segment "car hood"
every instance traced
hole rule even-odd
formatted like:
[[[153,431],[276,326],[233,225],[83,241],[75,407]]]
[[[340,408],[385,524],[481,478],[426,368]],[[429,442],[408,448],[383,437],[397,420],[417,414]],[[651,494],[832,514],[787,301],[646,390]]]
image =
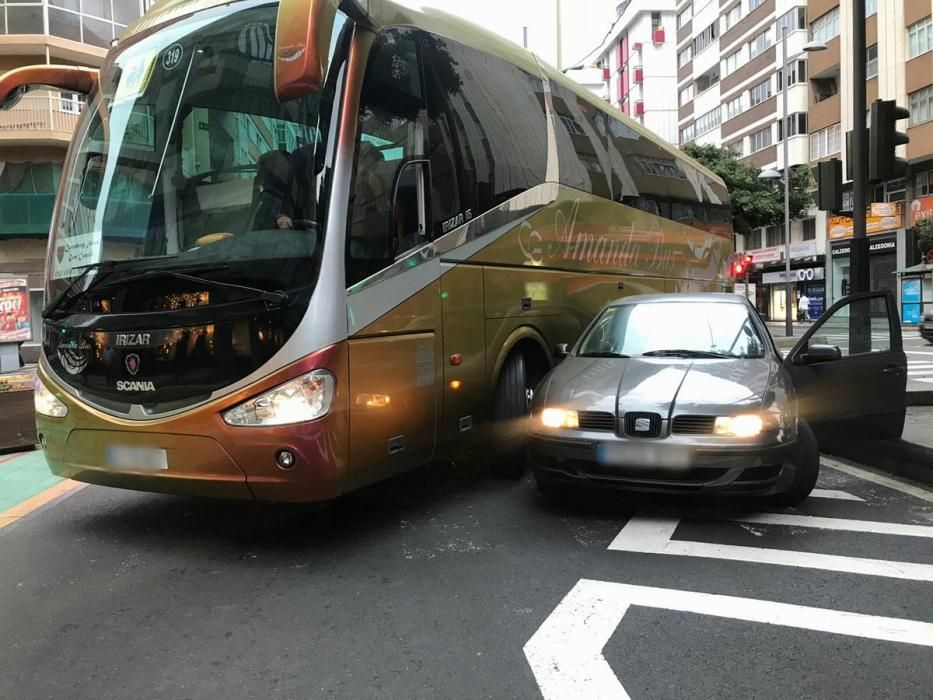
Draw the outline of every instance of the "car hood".
[[[618,358],[591,358],[569,357],[554,370],[546,387],[544,400],[547,404],[582,411],[601,411],[620,414],[632,411],[660,413],[664,418],[676,414],[727,415],[744,409],[751,410],[759,408],[770,383],[773,366],[770,359],[740,359]]]

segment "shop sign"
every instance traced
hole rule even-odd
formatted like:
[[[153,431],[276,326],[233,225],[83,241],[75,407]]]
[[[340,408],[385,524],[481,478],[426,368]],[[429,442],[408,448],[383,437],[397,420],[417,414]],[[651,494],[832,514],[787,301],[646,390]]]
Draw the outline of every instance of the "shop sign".
[[[19,342],[29,340],[31,336],[29,293],[27,278],[0,278],[0,343]]]
[[[779,246],[773,246],[771,247],[761,248],[747,251],[747,253],[753,257],[753,263],[759,263],[779,261],[782,259],[782,248]]]
[[[896,238],[889,238],[887,239],[869,243],[869,252],[873,254],[883,253],[896,251]],[[831,253],[832,257],[848,256],[851,251],[850,245],[833,247]]]
[[[821,267],[804,268],[790,271],[792,282],[817,281],[825,279],[825,269]],[[762,284],[774,284],[785,283],[787,279],[786,272],[782,270],[777,272],[767,272],[762,274]]]
[[[790,247],[790,253],[791,259],[817,256],[817,242],[814,240],[796,243],[792,243]]]
[[[881,216],[873,216],[870,212],[866,212],[866,231],[868,235],[872,235],[901,228],[902,224],[902,211],[899,203],[893,203],[895,208],[893,215]],[[832,240],[844,239],[853,237],[853,218],[843,216],[829,217],[827,225],[828,237]]]
[[[927,196],[913,200],[911,204],[911,226],[915,225],[922,218],[933,217],[933,196]]]
[[[895,202],[873,202],[870,207],[870,216],[876,218],[898,216],[898,208]]]

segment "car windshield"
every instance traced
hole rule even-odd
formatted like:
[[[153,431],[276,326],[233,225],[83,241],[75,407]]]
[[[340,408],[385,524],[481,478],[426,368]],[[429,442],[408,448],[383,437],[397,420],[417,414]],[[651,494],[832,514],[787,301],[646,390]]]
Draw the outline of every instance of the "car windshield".
[[[649,355],[665,356],[759,358],[764,356],[764,343],[746,307],[736,303],[671,301],[637,303],[610,307],[605,310],[583,340],[578,354],[584,356],[622,355],[626,356]]]
[[[53,298],[95,262],[118,261],[119,267],[97,268],[81,282],[82,286],[107,273],[107,284],[119,279],[114,270],[136,275],[140,269],[179,268],[225,264],[225,280],[267,289],[287,289],[292,283],[313,284],[322,245],[320,220],[325,178],[324,159],[334,80],[313,96],[280,103],[273,92],[273,50],[277,4],[245,2],[202,11],[150,34],[121,51],[101,69],[100,88],[86,110],[62,183],[63,193],[52,232],[48,296]],[[339,13],[330,47],[332,55],[347,18]]]

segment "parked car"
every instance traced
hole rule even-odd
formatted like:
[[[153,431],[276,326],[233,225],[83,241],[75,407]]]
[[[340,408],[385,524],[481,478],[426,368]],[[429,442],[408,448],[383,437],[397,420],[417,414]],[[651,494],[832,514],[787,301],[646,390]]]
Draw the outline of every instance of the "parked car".
[[[612,302],[597,316],[570,351],[563,345],[555,351],[562,361],[542,380],[533,397],[528,449],[532,470],[541,490],[548,494],[569,483],[663,492],[713,492],[767,496],[781,504],[797,504],[809,495],[818,478],[820,445],[855,435],[865,438],[899,438],[905,415],[906,363],[894,299],[888,291],[848,296],[823,314],[785,359],[749,301],[733,294],[684,294],[633,296]]]
[[[925,310],[919,329],[921,336],[930,343],[933,344],[933,308]]]

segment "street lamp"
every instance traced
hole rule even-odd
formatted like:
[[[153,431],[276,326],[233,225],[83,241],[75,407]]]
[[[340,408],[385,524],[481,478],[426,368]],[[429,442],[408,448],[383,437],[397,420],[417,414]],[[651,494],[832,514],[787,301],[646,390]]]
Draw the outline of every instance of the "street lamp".
[[[789,85],[789,74],[787,54],[787,45],[788,27],[786,23],[781,27],[782,67],[780,80],[784,84],[778,86],[782,95],[782,112],[781,133],[783,134],[782,145],[784,175],[774,169],[763,170],[759,175],[759,179],[769,181],[784,181],[784,209],[785,227],[784,231],[785,255],[785,335],[790,338],[793,334],[793,322],[791,304],[792,290],[790,244],[790,193],[789,138],[788,118],[789,114],[787,93]],[[818,42],[810,41],[803,48],[803,52],[810,53],[822,51],[827,48],[825,44]]]

